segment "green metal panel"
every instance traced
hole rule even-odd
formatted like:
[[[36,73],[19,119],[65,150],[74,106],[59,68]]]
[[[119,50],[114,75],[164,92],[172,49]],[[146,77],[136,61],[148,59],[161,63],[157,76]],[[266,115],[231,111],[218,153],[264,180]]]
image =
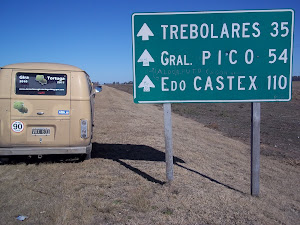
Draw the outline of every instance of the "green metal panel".
[[[294,18],[294,10],[258,10],[236,11],[192,12],[164,13],[136,13],[132,15],[133,64],[134,82],[134,103],[211,102],[250,102],[273,101],[289,101],[291,97],[293,38]]]

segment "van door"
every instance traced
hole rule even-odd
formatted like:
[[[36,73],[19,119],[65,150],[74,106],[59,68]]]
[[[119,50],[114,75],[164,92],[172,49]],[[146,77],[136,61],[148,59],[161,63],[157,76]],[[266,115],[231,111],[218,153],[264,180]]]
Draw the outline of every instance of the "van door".
[[[45,147],[50,146],[54,147],[57,146],[66,147],[70,145],[70,139],[69,135],[70,131],[70,112],[70,81],[69,83],[70,72],[62,71],[48,71],[36,70],[32,71],[26,70],[12,70],[12,76],[11,115],[11,142],[12,146],[40,146]]]

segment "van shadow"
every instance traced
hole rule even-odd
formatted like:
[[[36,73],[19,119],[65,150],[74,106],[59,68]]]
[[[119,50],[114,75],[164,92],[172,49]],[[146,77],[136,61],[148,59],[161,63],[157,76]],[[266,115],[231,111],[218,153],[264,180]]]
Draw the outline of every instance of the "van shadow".
[[[137,160],[146,161],[165,162],[165,153],[148,146],[142,145],[118,144],[101,144],[94,142],[92,152],[92,158],[98,158],[109,159],[119,163],[119,164],[132,171],[149,181],[162,185],[166,183],[157,179],[142,171],[126,163],[121,160]],[[223,186],[231,190],[236,191],[244,195],[244,193],[230,186],[210,177],[195,170],[189,168],[180,164],[185,164],[185,161],[179,158],[174,156],[173,161],[174,165],[199,175],[204,178],[210,180],[210,181]]]
[[[24,164],[29,165],[36,164],[34,165],[46,164],[51,163],[49,164],[60,163],[80,163],[83,161],[82,160],[78,154],[69,154],[63,155],[57,154],[59,155],[44,155],[39,159],[37,155],[27,156],[29,155],[24,155],[4,156],[0,157],[0,166],[3,165],[13,165]]]

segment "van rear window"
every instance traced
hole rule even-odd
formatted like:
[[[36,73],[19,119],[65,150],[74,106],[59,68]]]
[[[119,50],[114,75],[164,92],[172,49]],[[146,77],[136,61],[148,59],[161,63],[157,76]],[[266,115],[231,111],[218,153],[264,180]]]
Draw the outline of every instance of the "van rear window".
[[[39,73],[26,73],[18,72],[16,75],[16,94],[25,95],[57,95],[61,96],[66,95],[67,91],[67,75],[65,74],[61,74]]]

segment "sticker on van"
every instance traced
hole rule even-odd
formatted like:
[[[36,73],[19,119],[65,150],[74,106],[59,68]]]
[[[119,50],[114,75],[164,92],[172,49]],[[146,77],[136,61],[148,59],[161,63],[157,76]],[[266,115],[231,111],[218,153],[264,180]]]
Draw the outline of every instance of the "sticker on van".
[[[14,108],[15,109],[16,109],[23,114],[28,112],[28,109],[25,107],[23,102],[19,101],[15,101],[13,106]]]
[[[24,129],[24,125],[22,121],[14,121],[11,126],[11,127],[14,132],[19,133],[23,131]]]
[[[69,115],[69,110],[58,110],[58,115]]]
[[[50,95],[65,96],[67,93],[67,75],[65,74],[40,73],[33,73],[17,72],[16,75],[16,88],[15,93],[18,95]]]
[[[44,77],[44,75],[36,75],[36,76],[35,80],[41,84],[43,85],[47,84],[47,81]]]

